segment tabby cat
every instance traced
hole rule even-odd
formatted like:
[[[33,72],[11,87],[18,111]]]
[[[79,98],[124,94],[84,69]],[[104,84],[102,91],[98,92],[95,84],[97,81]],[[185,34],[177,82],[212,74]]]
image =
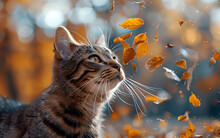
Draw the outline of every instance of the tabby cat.
[[[50,86],[35,100],[29,105],[11,104],[15,102],[1,98],[0,115],[0,137],[16,138],[25,137],[23,138],[32,137],[55,137],[53,138],[62,137],[74,138],[79,137],[87,138],[96,137],[102,137],[102,110],[105,103],[110,101],[116,90],[126,77],[115,55],[106,45],[103,34],[100,36],[93,45],[87,45],[79,43],[73,38],[68,30],[65,27],[61,26],[57,28],[55,35],[54,50],[55,55],[53,65],[53,80]]]

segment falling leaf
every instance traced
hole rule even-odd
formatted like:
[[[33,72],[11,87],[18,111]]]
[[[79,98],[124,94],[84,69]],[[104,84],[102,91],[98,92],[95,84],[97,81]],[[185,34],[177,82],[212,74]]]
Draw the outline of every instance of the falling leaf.
[[[213,126],[211,125],[209,126],[205,126],[203,127],[211,132],[215,131],[214,130]]]
[[[175,80],[179,82],[180,80],[180,78],[174,73],[175,72],[165,67],[162,68],[166,70],[165,71],[164,73],[167,78]]]
[[[118,39],[121,43],[124,49],[124,50],[130,48],[130,45],[123,40],[123,39],[119,37]]]
[[[220,60],[220,53],[219,52],[215,52],[213,55],[213,58],[216,60]]]
[[[129,62],[135,58],[136,54],[133,48],[126,48],[125,50],[124,48],[123,57],[123,64],[125,65],[129,63]]]
[[[168,100],[168,98],[161,98],[154,96],[149,96],[151,95],[145,97],[145,99],[149,102],[154,102],[155,104],[159,104],[163,103],[163,102]]]
[[[209,59],[209,67],[213,66],[212,65],[216,63],[216,60],[212,57],[210,58]]]
[[[115,112],[112,112],[111,116],[112,120],[117,121],[119,118],[119,114],[116,110]]]
[[[166,46],[164,47],[168,48],[172,48],[176,47],[172,44],[166,44]]]
[[[156,119],[165,124],[168,122],[159,118]]]
[[[200,100],[195,96],[196,95],[192,93],[192,94],[189,98],[189,102],[193,104],[192,105],[196,107],[200,106]]]
[[[186,134],[185,134],[187,138],[191,138],[194,134],[195,135],[193,130],[187,127],[187,129]]]
[[[191,129],[194,133],[195,131],[195,127],[191,121],[189,121],[189,129]]]
[[[135,76],[134,75],[137,70],[136,64],[132,62],[131,65],[134,71],[133,75],[132,73],[131,76]]]
[[[141,60],[139,59],[143,56],[141,55],[146,55],[148,52],[148,43],[146,42],[142,43],[140,43],[137,47],[136,54],[138,59]]]
[[[126,28],[131,29],[129,30],[133,29],[136,29],[143,25],[144,23],[143,19],[137,18],[131,18],[127,20],[120,24],[121,27],[125,29]]]
[[[185,70],[187,68],[185,59],[181,59],[181,60],[175,62],[175,64],[179,66],[180,67],[184,68]]]
[[[216,137],[217,136],[220,136],[220,127],[218,127],[215,132]]]
[[[181,121],[186,119],[187,117],[185,115],[181,115],[179,116],[178,117],[178,121]]]
[[[181,80],[186,79],[188,79],[187,84],[187,90],[190,90],[190,85],[192,81],[193,75],[192,77],[193,73],[193,72],[197,64],[198,63],[194,63],[194,65],[185,72],[184,71],[182,78],[181,76]]]
[[[134,2],[138,4],[143,8],[146,8],[146,4],[144,0],[140,2],[138,1]]]
[[[120,42],[119,38],[123,39],[124,40],[128,38],[132,35],[132,32],[130,32],[130,33],[122,35],[122,36],[115,38],[113,42],[116,43]]]
[[[184,96],[183,92],[180,90],[179,93],[180,97],[183,98]]]
[[[178,121],[188,121],[189,119],[189,112],[187,110],[184,115],[182,115],[178,116]]]
[[[161,56],[157,56],[155,57],[154,57],[148,60],[145,64],[145,68],[149,71],[151,72],[155,70],[155,68],[161,66],[163,62],[163,58]]]
[[[184,23],[182,20],[177,21],[179,22],[180,26]]]
[[[140,130],[136,129],[132,129],[128,131],[128,138],[133,138],[137,137],[141,134]]]
[[[112,12],[114,9],[115,5],[115,1],[113,0],[112,2],[112,6],[110,10]]]
[[[158,39],[158,34],[157,30],[159,26],[159,24],[158,24],[155,29],[155,39],[153,40],[158,41],[159,37]]]
[[[136,35],[134,39],[133,46],[134,46],[140,43],[143,43],[147,41],[147,37],[145,33],[142,33],[138,34],[137,37]]]

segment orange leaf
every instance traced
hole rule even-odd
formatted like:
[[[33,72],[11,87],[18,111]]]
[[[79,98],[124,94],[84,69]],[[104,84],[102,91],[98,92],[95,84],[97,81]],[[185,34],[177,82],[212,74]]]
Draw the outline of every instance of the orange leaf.
[[[187,127],[186,136],[187,138],[191,138],[194,134],[195,135],[193,130]]]
[[[123,39],[119,37],[118,40],[121,42],[124,49],[124,50],[130,48],[130,45],[123,40]]]
[[[146,42],[147,41],[147,37],[145,33],[142,33],[138,34],[137,37],[136,35],[134,39],[133,46],[134,46],[140,43]]]
[[[159,26],[159,24],[158,24],[155,29],[155,39],[153,40],[158,41],[158,34],[157,30]]]
[[[180,81],[180,78],[174,73],[175,72],[165,67],[162,68],[166,70],[165,71],[164,73],[167,78],[172,79],[178,81]]]
[[[123,130],[128,132],[128,131],[132,129],[132,126],[130,124],[126,124],[125,126],[124,124]]]
[[[129,30],[133,29],[136,29],[143,25],[144,23],[143,19],[137,18],[131,18],[127,20],[120,24],[121,27],[125,29],[126,28],[131,29]]]
[[[136,54],[133,48],[126,48],[125,50],[124,48],[123,57],[123,64],[125,65],[129,63],[129,62],[135,58]]]
[[[195,131],[195,127],[191,121],[189,121],[189,129],[191,129],[194,133]]]
[[[164,47],[168,48],[172,48],[176,47],[172,44],[166,44],[166,46]]]
[[[218,127],[215,132],[216,137],[217,136],[220,136],[220,127]]]
[[[177,21],[179,22],[180,26],[184,23],[182,20]]]
[[[215,52],[213,55],[213,58],[216,60],[220,60],[220,53],[219,52]]]
[[[168,122],[159,118],[156,119],[165,124]]]
[[[145,99],[149,102],[154,102],[155,104],[159,104],[163,103],[163,102],[168,100],[168,98],[160,99],[159,97],[153,96],[146,96]]]
[[[131,65],[134,71],[133,75],[132,73],[131,76],[133,76],[137,70],[136,64],[132,62]]]
[[[137,47],[137,52],[136,50],[137,57],[140,61],[140,57],[141,59],[142,55],[146,55],[148,52],[148,43],[146,42],[142,43],[140,43]]]
[[[112,6],[110,10],[112,12],[114,9],[115,5],[115,1],[113,0],[112,2]]]
[[[123,35],[116,38],[115,38],[113,42],[115,43],[120,42],[119,38],[120,38],[124,40],[128,38],[132,35],[132,32],[131,32],[127,34],[125,34]]]
[[[203,127],[211,132],[215,131],[214,130],[212,125],[208,126],[205,126]]]
[[[181,59],[181,60],[175,62],[175,64],[179,66],[180,67],[184,68],[185,70],[187,68],[185,59]]]
[[[128,131],[128,138],[133,138],[137,137],[142,133],[137,129],[132,129]]]
[[[161,66],[163,62],[163,58],[161,56],[157,56],[155,57],[154,57],[148,60],[145,64],[145,68],[149,71],[151,72],[155,70],[155,68]]]
[[[119,118],[119,114],[116,110],[115,112],[112,112],[111,116],[112,120],[117,121]]]
[[[178,121],[181,121],[186,119],[187,117],[185,115],[181,115],[179,116],[178,117]]]
[[[189,102],[193,104],[192,105],[196,107],[200,106],[200,101],[192,92],[192,94],[189,98]]]
[[[210,58],[209,59],[209,67],[213,66],[212,65],[216,63],[216,60],[212,57]]]
[[[147,8],[145,6],[146,4],[144,0],[140,2],[136,1],[136,3],[140,5],[142,8]]]

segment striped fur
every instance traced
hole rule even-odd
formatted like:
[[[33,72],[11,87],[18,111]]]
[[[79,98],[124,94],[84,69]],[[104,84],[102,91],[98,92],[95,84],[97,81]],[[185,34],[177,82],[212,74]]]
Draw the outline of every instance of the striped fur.
[[[101,124],[102,116],[102,109],[105,103],[109,101],[117,88],[124,79],[124,73],[113,52],[103,45],[103,41],[100,46],[98,39],[94,45],[85,45],[77,43],[70,35],[70,33],[63,27],[59,27],[56,32],[54,47],[55,55],[53,65],[53,80],[49,88],[44,91],[40,97],[39,97],[29,105],[15,106],[12,108],[4,107],[4,111],[1,107],[0,120],[0,137],[16,138],[25,137],[23,138],[32,137],[50,137],[55,138],[59,137],[76,138],[89,138],[102,137],[102,128]],[[2,102],[6,103],[7,99]]]

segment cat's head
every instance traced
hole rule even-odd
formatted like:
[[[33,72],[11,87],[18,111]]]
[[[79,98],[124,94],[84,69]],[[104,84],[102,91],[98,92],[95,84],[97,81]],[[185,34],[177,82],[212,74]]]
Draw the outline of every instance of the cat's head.
[[[93,95],[101,96],[102,98],[107,97],[111,97],[112,93],[117,89],[120,84],[125,78],[124,72],[121,67],[120,63],[118,61],[117,57],[106,45],[103,34],[96,40],[95,44],[88,45],[79,43],[74,39],[66,28],[61,26],[56,29],[54,48],[55,57],[53,69],[55,81],[59,83],[63,86],[67,86],[79,89],[88,94]]]

